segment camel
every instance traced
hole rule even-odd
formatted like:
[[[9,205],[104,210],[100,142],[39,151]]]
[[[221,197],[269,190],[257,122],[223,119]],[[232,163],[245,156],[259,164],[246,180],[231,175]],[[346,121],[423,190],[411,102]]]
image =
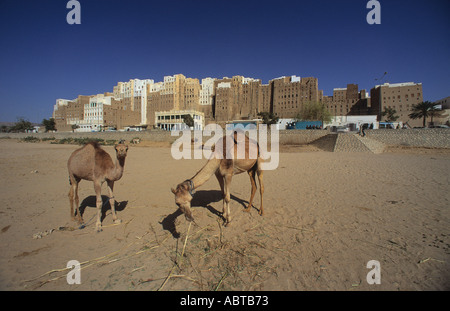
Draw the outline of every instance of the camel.
[[[225,220],[225,226],[229,225],[231,221],[230,208],[230,187],[233,175],[247,172],[250,178],[251,186],[251,194],[248,206],[244,211],[250,212],[254,196],[257,188],[255,178],[257,173],[260,186],[260,195],[261,203],[259,213],[262,216],[264,212],[263,207],[263,195],[264,191],[263,178],[263,172],[261,169],[261,161],[258,144],[244,135],[245,139],[245,158],[241,159],[237,159],[237,136],[234,132],[234,138],[223,136],[218,142],[225,148],[217,148],[217,143],[215,150],[206,164],[191,178],[177,185],[176,189],[171,188],[171,192],[175,194],[175,203],[184,214],[188,221],[194,221],[191,210],[191,201],[196,189],[205,183],[214,173],[220,185],[223,197],[223,208],[222,215]],[[218,158],[216,152],[220,152],[223,149],[223,159]],[[250,159],[251,151],[258,156],[256,159]]]
[[[101,190],[102,184],[106,181],[108,186],[109,194],[109,200],[112,212],[114,224],[122,222],[116,215],[114,198],[113,193],[114,182],[120,179],[123,173],[125,161],[127,154],[128,146],[121,141],[115,146],[116,155],[117,159],[115,165],[109,154],[101,148],[99,144],[95,142],[90,142],[72,153],[68,161],[69,182],[71,186],[69,194],[70,206],[70,212],[72,220],[76,220],[74,213],[73,203],[75,202],[78,220],[79,224],[83,224],[83,220],[79,210],[78,183],[83,180],[93,181],[96,198],[97,215],[96,228],[97,232],[102,231],[101,216],[102,205]]]

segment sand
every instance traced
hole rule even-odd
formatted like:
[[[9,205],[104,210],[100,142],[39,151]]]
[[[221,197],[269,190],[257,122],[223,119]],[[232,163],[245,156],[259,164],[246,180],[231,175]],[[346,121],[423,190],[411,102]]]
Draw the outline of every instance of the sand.
[[[278,170],[265,172],[264,216],[257,215],[260,201],[258,191],[251,213],[243,212],[250,195],[250,182],[246,173],[233,177],[231,209],[233,220],[230,226],[224,228],[221,217],[222,203],[217,180],[213,177],[198,190],[193,201],[194,223],[189,223],[177,209],[170,188],[195,174],[207,160],[173,160],[167,144],[130,146],[123,176],[115,185],[118,215],[122,222],[119,226],[113,223],[109,203],[104,204],[103,232],[95,232],[95,198],[92,182],[81,181],[79,195],[84,211],[85,228],[80,230],[69,214],[67,159],[78,146],[20,142],[4,138],[0,142],[0,251],[0,290],[344,290],[450,290],[450,195],[449,190],[450,152],[446,150],[392,148],[383,154],[325,152],[311,146],[282,148]],[[65,267],[71,259],[81,263],[81,284],[68,284],[66,275],[74,269]],[[366,277],[372,269],[365,267],[370,260],[379,261],[381,270],[381,284],[368,284]],[[105,150],[113,155],[113,147],[107,146]],[[103,185],[104,202],[108,189]]]

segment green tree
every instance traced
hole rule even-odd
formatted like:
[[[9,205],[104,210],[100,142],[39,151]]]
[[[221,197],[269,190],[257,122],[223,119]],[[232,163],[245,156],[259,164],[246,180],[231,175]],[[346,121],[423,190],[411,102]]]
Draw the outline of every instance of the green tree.
[[[263,124],[269,125],[278,123],[279,117],[274,114],[270,112],[259,112],[257,115],[261,117],[263,121]]]
[[[53,118],[48,119],[50,120],[44,119],[43,118],[42,124],[43,124],[45,128],[45,132],[51,131],[55,131],[56,130],[56,126],[55,119]]]
[[[75,129],[79,128],[79,125],[75,124],[73,124],[71,125],[72,131],[73,132],[75,132]]]
[[[332,118],[332,115],[328,109],[326,108],[324,103],[318,102],[308,102],[304,104],[303,105],[303,106],[299,112],[296,116],[295,119],[299,121],[303,120],[304,121],[322,121],[322,125],[325,122],[331,122]]]
[[[388,107],[384,107],[384,111],[382,112],[382,116],[386,116],[386,122],[395,122],[399,117],[400,116],[396,115],[397,111],[393,108]]]
[[[11,131],[16,132],[25,132],[28,130],[32,130],[33,128],[33,127],[30,121],[27,120],[20,116],[14,126],[12,126]]]
[[[412,119],[418,119],[423,118],[423,127],[427,126],[426,125],[426,120],[428,116],[431,116],[432,118],[438,114],[438,110],[434,107],[436,106],[434,103],[427,101],[413,105],[412,108],[412,112],[408,116]]]
[[[190,114],[186,114],[188,115],[183,115],[183,122],[189,127],[194,127],[194,120]]]

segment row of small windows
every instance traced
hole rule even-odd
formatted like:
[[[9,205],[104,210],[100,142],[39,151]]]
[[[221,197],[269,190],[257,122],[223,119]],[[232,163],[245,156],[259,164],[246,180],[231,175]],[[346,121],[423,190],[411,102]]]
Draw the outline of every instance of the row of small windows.
[[[162,120],[180,120],[182,119],[182,115],[166,115],[164,116],[159,116],[158,115],[157,120],[161,121]],[[201,120],[201,116],[197,115],[193,115],[193,119],[196,120]]]
[[[386,91],[383,91],[383,95],[386,94]],[[391,93],[394,93],[395,91],[396,90],[392,90]],[[410,90],[408,87],[407,91],[410,92]],[[419,90],[419,87],[417,87],[417,90]],[[400,92],[400,89],[398,89],[398,92]]]
[[[419,98],[421,94],[419,93],[417,93],[417,98]],[[411,98],[415,97],[414,96],[414,93],[411,93]],[[399,95],[396,97],[399,99],[401,99],[401,96]],[[405,94],[405,98],[408,98],[408,94]],[[395,96],[393,96],[392,99],[395,99]],[[386,100],[386,97],[383,97],[384,100]],[[389,101],[391,98],[392,97],[388,97]]]

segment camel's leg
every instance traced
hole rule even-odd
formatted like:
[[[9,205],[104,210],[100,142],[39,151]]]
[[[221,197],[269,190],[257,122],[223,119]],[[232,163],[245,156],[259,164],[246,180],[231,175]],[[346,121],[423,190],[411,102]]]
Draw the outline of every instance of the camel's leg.
[[[70,190],[68,195],[70,203],[70,215],[72,220],[75,220],[74,210],[73,206],[74,202],[73,203],[74,197],[74,187],[73,183],[70,187]]]
[[[264,212],[263,207],[263,195],[264,191],[263,176],[263,172],[260,168],[260,164],[258,162],[258,167],[257,172],[260,188],[260,198],[261,204],[259,214],[262,216]]]
[[[96,231],[98,232],[102,231],[101,217],[102,211],[102,207],[101,188],[101,183],[99,182],[94,181],[94,188],[96,195],[96,202],[97,212]]]
[[[215,174],[216,177],[219,183],[221,190],[222,196],[224,199],[224,179],[222,175],[220,173],[218,169]]]
[[[231,198],[230,192],[230,188],[232,177],[231,173],[224,176],[224,198],[223,203],[224,201],[223,210],[223,215],[225,219],[225,225],[229,225],[231,221],[230,208],[230,196]]]
[[[110,204],[114,223],[121,223],[121,220],[117,217],[115,209],[115,201],[113,193],[114,181],[107,181],[107,182],[109,193],[110,198],[109,199]]]
[[[77,180],[75,184],[75,190],[74,188],[75,196],[76,211],[77,213],[79,225],[83,223],[83,219],[79,209],[79,202],[78,189],[79,181],[81,180]]]
[[[252,188],[251,191],[251,195],[248,206],[245,210],[246,212],[250,212],[250,211],[255,193],[257,188],[255,178],[255,173],[256,173],[254,169],[253,169],[249,171],[248,172],[250,179]]]
[[[69,176],[71,184],[71,187],[69,193],[70,207],[70,211],[71,219],[75,221],[76,220],[74,212],[74,202],[75,204],[75,208],[77,212],[78,222],[81,224],[83,220],[82,219],[81,214],[79,210],[79,205],[78,188],[78,184],[80,180],[76,178],[73,176]]]

